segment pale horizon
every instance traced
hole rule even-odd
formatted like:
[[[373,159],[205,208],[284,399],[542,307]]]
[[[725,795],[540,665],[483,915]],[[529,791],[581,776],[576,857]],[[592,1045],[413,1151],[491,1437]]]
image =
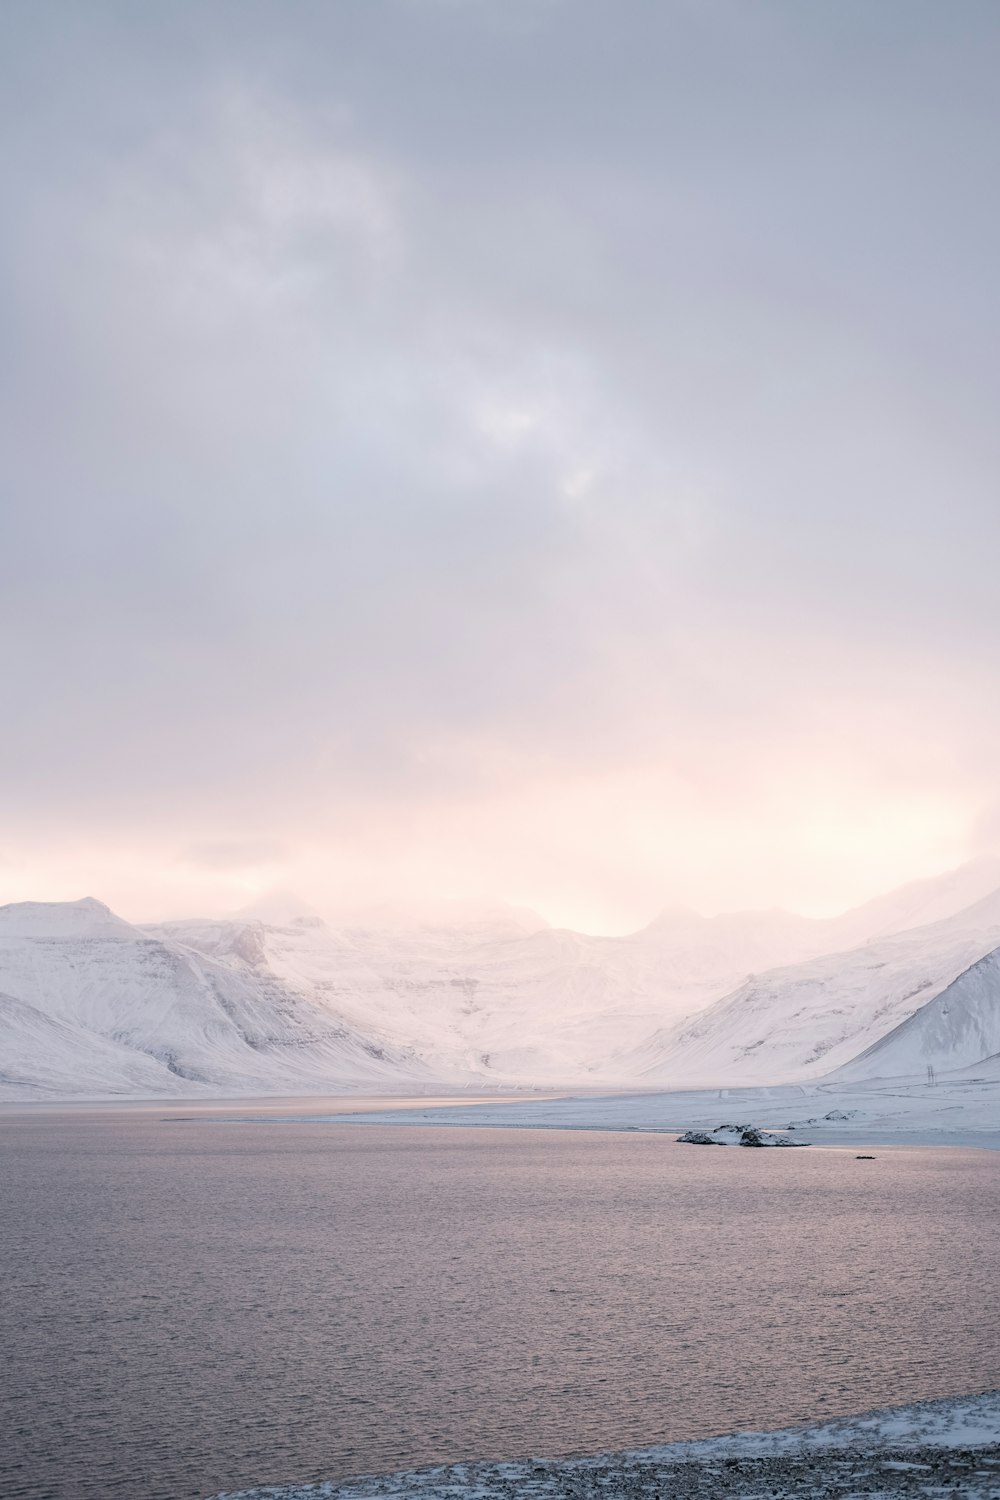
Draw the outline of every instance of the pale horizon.
[[[440,894],[431,898],[413,897],[331,905],[304,900],[299,892],[284,886],[259,888],[245,893],[248,899],[238,906],[210,905],[196,910],[181,903],[174,907],[147,910],[133,907],[126,896],[120,904],[90,890],[51,897],[24,896],[0,905],[34,902],[74,903],[94,899],[137,927],[187,919],[275,921],[296,915],[317,917],[330,926],[348,926],[360,923],[389,926],[412,923],[448,927],[483,919],[508,919],[530,929],[535,918],[542,927],[572,931],[589,936],[619,937],[637,934],[662,917],[693,917],[701,920],[773,912],[819,920],[841,917],[873,900],[895,894],[899,890],[969,870],[995,875],[1000,890],[1000,856],[983,856],[870,891],[856,901],[833,907],[809,910],[779,905],[701,909],[689,904],[667,903],[636,924],[606,927],[556,920],[534,907],[487,894],[477,896]]]

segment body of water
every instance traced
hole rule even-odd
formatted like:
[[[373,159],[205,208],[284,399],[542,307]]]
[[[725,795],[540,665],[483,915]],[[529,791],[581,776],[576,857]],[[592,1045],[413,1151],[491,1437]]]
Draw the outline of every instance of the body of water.
[[[770,1426],[1000,1385],[1000,1154],[973,1151],[880,1149],[874,1161],[856,1161],[854,1150],[755,1151],[689,1148],[657,1135],[219,1122],[140,1111],[8,1115],[0,1124],[0,1241],[4,1271],[0,1349],[0,1494],[7,1500],[179,1500],[257,1483],[336,1477],[448,1460],[601,1450]]]

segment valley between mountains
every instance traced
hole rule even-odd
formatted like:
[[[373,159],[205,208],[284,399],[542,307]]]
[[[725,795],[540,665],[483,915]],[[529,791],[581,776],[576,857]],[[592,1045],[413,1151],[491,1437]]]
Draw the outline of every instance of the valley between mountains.
[[[629,937],[599,937],[550,928],[530,914],[510,909],[465,914],[459,922],[381,918],[334,926],[294,909],[144,926],[131,925],[94,898],[64,903],[19,903],[0,908],[0,1099],[84,1099],[336,1092],[421,1093],[440,1088],[668,1089],[923,1077],[982,1068],[994,1073],[1000,1052],[1000,862],[981,861],[915,884],[832,919],[810,919],[775,910],[708,917],[676,910]]]

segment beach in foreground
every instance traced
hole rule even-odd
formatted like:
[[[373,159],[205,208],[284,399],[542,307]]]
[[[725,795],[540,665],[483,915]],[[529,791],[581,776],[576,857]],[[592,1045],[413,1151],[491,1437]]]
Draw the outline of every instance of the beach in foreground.
[[[960,1495],[966,1500],[995,1500],[1000,1493],[1000,1390],[970,1397],[891,1408],[815,1426],[727,1437],[568,1460],[454,1465],[318,1485],[268,1487],[214,1496],[211,1500],[379,1500],[512,1500],[519,1496],[548,1497],[658,1497],[662,1500],[707,1500],[714,1496],[740,1496],[744,1500],[796,1500],[800,1497],[874,1497]]]

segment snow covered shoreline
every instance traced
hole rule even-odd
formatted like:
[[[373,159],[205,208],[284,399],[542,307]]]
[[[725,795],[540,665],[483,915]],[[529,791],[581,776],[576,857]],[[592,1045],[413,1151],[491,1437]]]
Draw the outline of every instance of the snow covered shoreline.
[[[908,1146],[976,1147],[1000,1150],[1000,1079],[962,1077],[930,1086],[910,1079],[850,1085],[829,1084],[563,1096],[555,1098],[514,1098],[466,1103],[462,1098],[423,1104],[418,1099],[380,1109],[347,1106],[329,1114],[315,1109],[230,1117],[273,1122],[648,1132],[680,1135],[689,1130],[714,1131],[724,1121],[739,1117],[766,1131],[794,1129],[794,1138],[818,1146],[873,1147]]]
[[[219,1123],[383,1125],[661,1133],[679,1136],[689,1131],[715,1132],[722,1123],[736,1118],[766,1132],[780,1131],[815,1147],[976,1147],[1000,1151],[1000,1077],[961,1077],[940,1079],[932,1086],[911,1078],[856,1084],[827,1083],[765,1087],[682,1089],[659,1092],[518,1092],[472,1095],[468,1093],[400,1094],[227,1097],[187,1100],[144,1097],[0,1102],[0,1117],[72,1113],[91,1118],[124,1112],[161,1113],[163,1120],[211,1120]]]
[[[746,1500],[861,1493],[871,1496],[954,1494],[973,1500],[994,1500],[1000,1493],[1000,1390],[982,1394],[884,1409],[820,1424],[761,1433],[744,1433],[628,1451],[562,1459],[464,1463],[315,1484],[266,1486],[244,1491],[216,1493],[210,1500],[409,1500],[511,1500],[515,1496],[562,1497],[620,1496],[703,1497],[738,1494]]]

